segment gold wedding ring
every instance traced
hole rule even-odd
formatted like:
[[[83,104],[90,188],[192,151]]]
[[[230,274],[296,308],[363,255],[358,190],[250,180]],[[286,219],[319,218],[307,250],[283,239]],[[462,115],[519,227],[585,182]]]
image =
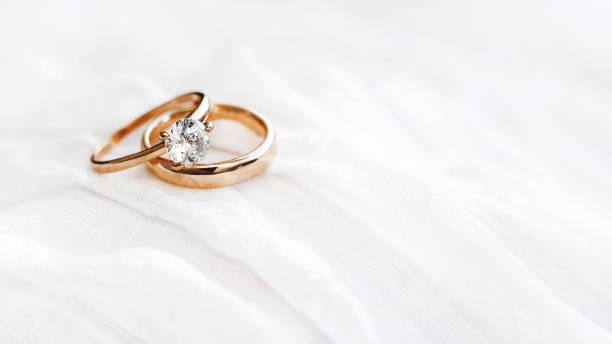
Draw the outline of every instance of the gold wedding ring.
[[[249,129],[262,139],[261,143],[251,151],[231,159],[213,163],[197,164],[191,167],[184,167],[177,169],[169,159],[158,157],[147,162],[147,166],[157,177],[173,184],[189,187],[200,188],[216,188],[236,184],[252,178],[264,172],[270,164],[275,154],[275,134],[270,122],[264,116],[236,106],[223,104],[214,104],[211,109],[208,120],[212,122],[222,119],[237,121]],[[158,141],[164,137],[164,131],[179,115],[174,115],[169,118],[159,117],[151,122],[145,130],[142,139],[142,148],[146,150],[156,146]]]
[[[165,153],[165,143],[161,142],[138,152],[125,156],[108,160],[100,159],[111,150],[115,145],[129,134],[152,119],[157,117],[161,117],[166,114],[179,112],[182,114],[188,113],[189,117],[199,121],[205,121],[210,110],[210,103],[209,99],[205,94],[198,92],[193,92],[175,98],[153,109],[137,118],[113,134],[110,139],[106,144],[94,151],[90,161],[95,171],[101,173],[109,173],[118,171],[132,167],[157,157]]]
[[[237,106],[222,104],[211,105],[208,96],[199,92],[193,92],[175,98],[153,109],[137,118],[113,134],[108,142],[93,153],[90,160],[95,171],[101,173],[109,173],[125,169],[146,162],[149,169],[157,177],[170,183],[187,187],[202,188],[216,188],[236,184],[252,178],[264,172],[270,164],[275,154],[275,133],[268,119],[264,116]],[[223,161],[208,163],[201,162],[209,147],[209,139],[207,134],[211,131],[215,120],[228,120],[240,123],[261,138],[261,142],[251,151]],[[108,160],[101,160],[116,144],[136,129],[149,122],[143,134],[141,151],[125,156]]]

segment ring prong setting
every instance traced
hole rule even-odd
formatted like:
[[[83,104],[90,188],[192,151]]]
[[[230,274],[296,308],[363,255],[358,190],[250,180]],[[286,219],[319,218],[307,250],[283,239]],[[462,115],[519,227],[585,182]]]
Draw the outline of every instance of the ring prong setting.
[[[160,138],[165,139],[169,137],[171,135],[166,131],[161,131],[159,134]]]
[[[181,170],[185,168],[191,168],[196,164],[205,156],[209,146],[209,140],[204,123],[191,118],[184,118],[177,121],[167,129],[163,130],[170,135],[164,139],[168,159],[172,161],[171,170]]]
[[[214,128],[214,124],[211,122],[204,122],[205,131],[208,133],[210,133]]]

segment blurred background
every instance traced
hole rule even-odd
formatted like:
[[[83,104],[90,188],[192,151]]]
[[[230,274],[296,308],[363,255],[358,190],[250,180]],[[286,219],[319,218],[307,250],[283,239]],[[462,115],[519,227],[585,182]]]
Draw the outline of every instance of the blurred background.
[[[612,97],[612,3],[608,1],[382,1],[103,1],[0,1],[0,122],[3,126],[0,148],[0,343],[214,342],[405,343],[612,343]],[[242,185],[217,190],[192,190],[164,184],[142,167],[104,177],[91,172],[88,160],[93,148],[136,115],[175,96],[193,90],[204,90],[215,102],[236,104],[264,112],[277,129],[278,149],[275,162],[267,173]]]

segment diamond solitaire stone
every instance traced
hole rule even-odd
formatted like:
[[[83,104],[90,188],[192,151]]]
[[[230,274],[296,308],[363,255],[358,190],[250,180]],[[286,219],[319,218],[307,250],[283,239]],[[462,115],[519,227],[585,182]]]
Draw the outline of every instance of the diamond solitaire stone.
[[[209,146],[209,139],[203,123],[199,121],[189,118],[185,118],[175,122],[173,125],[166,130],[167,136],[165,139],[165,145],[169,158],[176,164],[182,164],[186,167],[191,167],[199,162],[199,160],[205,156]]]

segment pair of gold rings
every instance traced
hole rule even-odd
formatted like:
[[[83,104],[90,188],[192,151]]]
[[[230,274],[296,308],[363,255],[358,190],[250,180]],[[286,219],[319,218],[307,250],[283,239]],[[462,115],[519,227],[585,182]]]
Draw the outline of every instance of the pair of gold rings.
[[[275,134],[269,121],[263,116],[237,106],[222,104],[211,105],[209,98],[201,92],[192,92],[175,98],[153,109],[137,118],[113,134],[107,143],[95,151],[91,157],[91,162],[95,171],[101,173],[111,173],[145,163],[154,175],[168,182],[178,185],[197,188],[216,188],[240,183],[263,173],[271,162],[275,153]],[[208,134],[213,130],[213,121],[222,119],[240,122],[263,140],[249,152],[227,160],[213,163],[200,163],[210,146]],[[116,144],[136,129],[148,123],[141,140],[141,151],[118,158],[107,160],[102,159]]]

